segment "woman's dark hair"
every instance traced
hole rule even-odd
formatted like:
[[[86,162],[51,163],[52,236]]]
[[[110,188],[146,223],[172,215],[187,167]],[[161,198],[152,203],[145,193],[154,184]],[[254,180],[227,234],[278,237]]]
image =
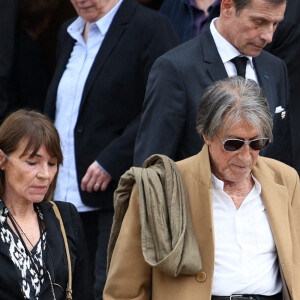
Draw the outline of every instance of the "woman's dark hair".
[[[21,155],[22,156],[26,155],[30,150],[31,154],[30,157],[34,157],[42,145],[44,144],[49,155],[57,159],[57,173],[54,178],[45,197],[45,201],[49,201],[52,199],[56,183],[59,166],[63,162],[63,157],[61,148],[59,135],[51,120],[39,112],[21,109],[10,114],[4,121],[0,127],[0,149],[7,155],[9,155],[18,149],[21,143],[25,141],[27,143]],[[0,197],[3,197],[5,185],[5,172],[0,169]]]

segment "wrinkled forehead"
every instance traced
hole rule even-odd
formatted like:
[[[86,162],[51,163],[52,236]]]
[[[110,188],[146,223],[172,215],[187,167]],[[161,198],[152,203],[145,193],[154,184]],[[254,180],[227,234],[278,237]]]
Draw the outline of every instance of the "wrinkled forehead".
[[[217,133],[217,135],[224,137],[224,138],[234,136],[238,136],[242,137],[242,136],[250,134],[253,137],[260,137],[264,136],[261,122],[259,126],[255,125],[245,118],[235,118],[231,116],[230,116],[226,118],[225,118],[222,123]]]

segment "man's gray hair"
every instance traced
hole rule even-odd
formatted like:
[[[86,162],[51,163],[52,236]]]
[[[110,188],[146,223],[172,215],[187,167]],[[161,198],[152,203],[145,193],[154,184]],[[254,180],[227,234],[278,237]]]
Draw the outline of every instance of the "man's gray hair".
[[[217,81],[205,89],[204,93],[200,102],[198,109],[196,123],[196,128],[200,135],[204,135],[212,140],[214,136],[223,126],[225,132],[228,132],[234,125],[243,120],[249,123],[257,130],[259,137],[269,137],[272,141],[272,132],[273,122],[268,103],[263,94],[262,90],[256,82],[250,79],[245,79],[239,76],[229,77],[223,80]]]

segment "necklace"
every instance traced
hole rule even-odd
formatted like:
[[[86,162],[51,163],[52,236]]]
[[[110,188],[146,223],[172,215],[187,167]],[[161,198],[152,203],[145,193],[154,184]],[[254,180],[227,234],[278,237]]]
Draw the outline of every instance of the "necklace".
[[[22,236],[26,236],[25,237],[32,247],[34,248],[33,244],[31,242],[21,227],[13,216],[10,212],[8,212],[8,216],[10,219],[22,243],[27,255],[28,255],[33,267],[34,268],[42,286],[41,277],[41,275],[38,269],[38,267],[31,252],[28,249],[22,237]],[[52,295],[54,300],[56,300],[55,292],[54,289],[54,285],[58,286],[62,289],[60,285],[58,284],[53,283],[50,273],[44,265],[42,265],[42,268],[48,277],[50,283],[50,287]],[[42,245],[41,248],[43,252],[43,247],[42,226],[41,221],[38,215],[39,228],[40,230],[40,237]]]
[[[15,228],[15,223],[19,229],[20,229],[21,233],[26,239],[29,242],[33,249],[34,247],[34,246],[29,239],[26,234],[23,230],[19,224],[16,220],[11,213],[12,212],[8,212],[8,214]],[[19,233],[18,230],[17,233]]]

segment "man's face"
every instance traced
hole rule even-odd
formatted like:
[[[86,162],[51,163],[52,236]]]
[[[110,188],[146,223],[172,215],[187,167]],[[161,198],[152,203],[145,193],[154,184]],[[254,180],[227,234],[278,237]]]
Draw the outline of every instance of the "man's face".
[[[273,35],[277,27],[279,22],[283,19],[286,6],[286,4],[271,4],[265,0],[251,0],[250,4],[246,7],[237,12],[234,5],[233,0],[223,0],[227,5],[228,11],[223,13],[228,13],[227,18],[228,21],[225,30],[226,33],[224,37],[244,55],[254,57],[258,56],[266,45],[272,41]],[[223,5],[222,10],[225,9]]]
[[[212,172],[215,176],[221,180],[229,182],[238,182],[247,179],[257,160],[259,153],[259,151],[252,150],[246,143],[239,150],[232,152],[228,152],[223,149],[223,145],[221,141],[231,138],[236,138],[244,140],[250,140],[258,138],[258,132],[254,127],[245,121],[241,121],[236,124],[227,132],[225,132],[224,125],[212,139],[204,136],[205,143],[208,145]]]

